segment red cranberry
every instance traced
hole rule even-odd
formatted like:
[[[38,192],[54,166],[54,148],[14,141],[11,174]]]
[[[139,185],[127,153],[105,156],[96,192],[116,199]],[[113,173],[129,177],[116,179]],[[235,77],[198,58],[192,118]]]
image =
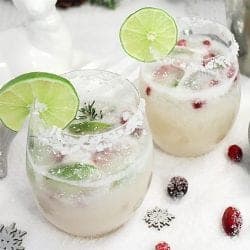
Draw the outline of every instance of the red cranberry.
[[[204,45],[209,46],[211,45],[211,42],[208,40],[204,40],[203,43]]]
[[[154,72],[154,76],[159,79],[164,78],[164,76],[166,76],[171,73],[174,73],[180,69],[172,65],[164,65],[162,66]]]
[[[171,64],[169,65],[163,65],[156,70],[153,75],[158,80],[166,80],[176,82],[178,83],[181,78],[183,77],[184,73],[184,71],[182,69],[175,65],[171,65]]]
[[[177,42],[177,46],[179,46],[186,47],[187,45],[187,41],[185,39],[181,39]]]
[[[60,163],[62,161],[65,156],[65,154],[64,156],[61,152],[57,151],[59,152],[53,152],[52,157],[53,161],[57,162],[55,163]]]
[[[233,207],[228,207],[224,212],[222,219],[222,223],[225,233],[230,236],[234,236],[238,235],[241,229],[243,222],[241,214],[239,210]]]
[[[218,80],[214,80],[214,79],[210,81],[210,86],[213,86],[218,85],[219,81]]]
[[[232,161],[236,162],[240,162],[242,160],[243,154],[242,149],[237,145],[231,145],[228,149],[228,156]]]
[[[105,150],[99,152],[95,152],[92,156],[92,159],[95,164],[101,166],[99,165],[104,165],[110,162],[113,154],[114,153],[111,149],[107,148],[103,149]]]
[[[121,116],[120,119],[120,124],[122,124],[122,125],[128,122],[130,115],[131,114],[127,111],[124,111]]]
[[[170,246],[168,246],[170,245],[165,242],[160,242],[155,246],[155,250],[171,250]]]
[[[151,92],[151,88],[149,86],[145,89],[147,90],[145,91],[147,96],[150,96]]]
[[[205,103],[206,102],[202,101],[197,100],[192,103],[192,107],[195,109],[199,109],[202,108]]]
[[[176,176],[171,179],[167,187],[167,191],[170,197],[175,198],[181,198],[187,193],[188,189],[188,182],[184,177]]]
[[[235,75],[236,71],[235,67],[231,66],[230,66],[227,72],[227,77],[230,78],[231,78]]]
[[[215,54],[210,52],[210,53],[204,56],[203,57],[203,66],[205,66],[217,56]]]

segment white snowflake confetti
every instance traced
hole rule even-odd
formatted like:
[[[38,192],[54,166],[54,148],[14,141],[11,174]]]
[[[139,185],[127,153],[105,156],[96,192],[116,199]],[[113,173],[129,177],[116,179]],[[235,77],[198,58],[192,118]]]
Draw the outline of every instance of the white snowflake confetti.
[[[149,210],[148,210],[144,218],[144,220],[148,225],[149,228],[153,227],[159,230],[160,231],[163,227],[168,226],[170,226],[170,222],[176,217],[171,214],[165,209],[161,209],[158,207],[153,208],[155,209]]]
[[[14,223],[7,227],[3,226],[5,225],[0,225],[0,249],[9,250],[22,250],[26,249],[22,246],[23,237],[27,234],[25,231],[18,230],[15,223]]]

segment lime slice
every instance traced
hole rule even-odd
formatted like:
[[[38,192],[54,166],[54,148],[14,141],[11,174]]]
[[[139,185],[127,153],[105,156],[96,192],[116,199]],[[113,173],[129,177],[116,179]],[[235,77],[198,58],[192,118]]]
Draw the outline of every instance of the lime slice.
[[[174,20],[168,13],[161,9],[149,7],[139,10],[129,16],[125,21],[122,26],[120,30],[120,39],[122,46],[128,55],[140,61],[146,62],[150,62],[154,61],[159,60],[167,56],[172,50],[175,46],[177,41],[177,33],[178,33],[176,24]]]
[[[32,72],[20,76],[12,80],[3,86],[0,90],[0,118],[5,125],[12,130],[17,131],[21,128],[25,119],[30,112],[31,107],[35,100],[43,107],[40,113],[40,118],[44,120],[49,125],[54,125],[58,127],[63,128],[74,119],[78,109],[79,101],[76,91],[69,81],[57,75],[43,72]]]
[[[95,133],[98,132],[103,132],[110,128],[111,126],[111,125],[106,123],[94,121],[85,121],[83,122],[72,124],[68,127],[69,131],[74,134]]]
[[[49,173],[54,176],[61,178],[65,180],[73,181],[77,181],[84,180],[96,174],[98,172],[97,171],[96,167],[93,166],[88,164],[74,163],[76,164],[68,165],[63,165],[56,168],[53,168],[49,170]]]

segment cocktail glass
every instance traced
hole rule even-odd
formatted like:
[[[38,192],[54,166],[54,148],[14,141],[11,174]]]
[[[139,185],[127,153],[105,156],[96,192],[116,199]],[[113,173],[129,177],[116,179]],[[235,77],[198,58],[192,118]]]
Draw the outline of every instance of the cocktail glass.
[[[144,113],[144,100],[139,98],[138,92],[132,84],[118,75],[110,72],[94,70],[82,70],[63,75],[75,85],[81,104],[81,110],[74,121],[66,128],[62,130],[56,127],[50,127],[40,119],[36,106],[31,116],[27,147],[27,172],[38,206],[48,221],[60,229],[70,234],[87,237],[97,237],[108,233],[118,228],[126,222],[140,205],[143,200],[151,181],[152,167],[152,155],[153,149],[151,136]],[[79,132],[82,128],[85,132]]]
[[[238,112],[240,101],[240,88],[238,82],[238,73],[239,69],[237,57],[238,51],[238,47],[231,32],[225,26],[211,21],[198,18],[183,18],[178,21],[179,33],[177,45],[171,53],[164,60],[142,65],[140,76],[140,91],[146,102],[146,112],[153,135],[155,143],[163,150],[171,154],[178,156],[196,156],[201,155],[210,151],[225,137],[232,125]]]

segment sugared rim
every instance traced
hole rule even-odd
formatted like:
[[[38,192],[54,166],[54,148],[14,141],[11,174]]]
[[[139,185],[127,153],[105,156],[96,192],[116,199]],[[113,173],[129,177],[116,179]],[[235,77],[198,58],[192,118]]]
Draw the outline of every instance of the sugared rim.
[[[215,32],[193,32],[196,34],[206,35],[210,33],[219,36],[219,35],[226,38],[225,44],[230,52],[228,55],[223,55],[220,59],[224,58],[227,62],[231,63],[235,63],[235,74],[230,78],[226,78],[226,77],[222,79],[223,84],[221,85],[196,91],[194,90],[181,88],[181,89],[176,88],[172,89],[158,84],[156,88],[167,94],[172,97],[183,100],[192,99],[206,98],[209,96],[215,97],[223,95],[233,86],[235,78],[239,72],[239,66],[237,57],[239,49],[239,47],[232,33],[225,25],[206,19],[198,17],[182,17],[176,19],[177,25],[179,24],[179,38],[182,34],[188,36],[193,34],[192,31],[197,27],[201,30],[203,26],[205,31],[208,25],[216,27],[214,28],[218,27],[218,34]],[[152,75],[149,78],[149,74],[145,74],[144,72],[147,72],[150,67],[155,68],[164,64],[175,65],[178,59],[173,58],[170,53],[165,59],[150,63],[146,64],[141,64],[141,78],[145,80],[150,86],[153,85],[149,82],[155,82]],[[189,68],[196,68],[198,71],[209,72],[211,69],[203,67],[203,68],[195,63],[190,62],[188,65]],[[219,75],[219,73],[214,72],[215,75]],[[186,68],[180,67],[184,70]],[[189,35],[188,32],[192,32]],[[229,84],[225,84],[226,81]]]
[[[71,74],[84,73],[91,73],[92,76],[96,75],[96,73],[106,73],[114,76],[113,80],[114,79],[120,79],[131,87],[135,94],[136,102],[136,107],[135,112],[131,115],[130,120],[137,115],[140,110],[139,109],[140,107],[144,105],[144,100],[140,98],[140,95],[138,90],[133,83],[126,78],[119,74],[107,70],[95,69],[84,69],[80,70],[75,70],[62,74],[62,76],[70,81],[74,78],[69,78],[70,73]],[[97,133],[93,134],[77,135],[74,135],[64,130],[64,134],[68,136],[76,138],[91,137],[106,135],[107,135],[118,130],[120,130],[127,126],[127,123],[123,124],[121,124],[121,125],[104,132]],[[81,98],[79,95],[79,99],[81,100]],[[74,85],[73,82],[72,85]]]
[[[133,93],[136,100],[135,109],[126,123],[120,125],[103,132],[91,134],[75,135],[64,129],[59,128],[55,126],[50,126],[43,121],[39,116],[39,111],[35,106],[31,114],[30,119],[30,128],[36,124],[37,126],[41,125],[41,132],[32,136],[38,137],[40,136],[41,140],[47,141],[50,145],[59,145],[53,142],[61,141],[57,137],[60,136],[60,139],[65,141],[66,144],[75,145],[80,145],[78,144],[86,145],[86,141],[91,146],[98,145],[100,141],[114,141],[119,140],[122,136],[126,136],[131,134],[138,126],[140,127],[143,122],[144,118],[145,104],[145,100],[140,97],[139,92],[133,83],[119,75],[119,74],[108,71],[102,70],[92,70],[80,70],[72,71],[63,75],[67,79],[72,80],[73,78],[69,79],[69,74],[77,74],[74,76],[79,77],[79,73],[86,74],[90,76],[94,76],[97,74],[106,73],[117,78],[111,78],[114,79],[121,79],[129,85]],[[37,123],[31,124],[37,120]],[[81,97],[78,98],[81,99]]]
[[[135,116],[137,115],[140,110],[139,109],[139,108],[144,106],[144,100],[141,98],[138,90],[132,82],[125,78],[120,75],[120,74],[105,70],[93,69],[85,69],[81,70],[76,70],[70,71],[61,75],[63,77],[70,81],[74,78],[69,78],[69,74],[74,74],[88,72],[93,74],[91,75],[96,75],[96,73],[107,73],[114,76],[130,85],[132,90],[134,91],[136,100],[136,108],[134,113],[130,116],[130,120]],[[61,129],[64,135],[69,137],[76,138],[93,137],[98,136],[107,135],[115,131],[122,129],[128,124],[126,123],[111,129],[107,131],[93,134],[76,135],[69,132],[63,129]],[[31,117],[37,114],[37,111],[35,106],[31,112]],[[81,97],[78,98],[81,100]],[[72,85],[74,85],[73,82]],[[41,122],[43,122],[42,119]]]
[[[227,47],[232,49],[231,53],[233,53],[237,58],[239,51],[239,46],[237,42],[233,33],[229,30],[227,26],[219,22],[212,21],[212,20],[200,17],[179,17],[181,18],[176,18],[177,25],[182,24],[178,27],[179,29],[179,35],[184,29],[184,23],[186,27],[187,26],[194,28],[194,27],[198,27],[202,26],[206,27],[207,23],[208,24],[214,25],[218,27],[223,31],[222,36],[224,32],[224,34],[228,37],[230,45],[229,43],[228,46],[230,47]]]

